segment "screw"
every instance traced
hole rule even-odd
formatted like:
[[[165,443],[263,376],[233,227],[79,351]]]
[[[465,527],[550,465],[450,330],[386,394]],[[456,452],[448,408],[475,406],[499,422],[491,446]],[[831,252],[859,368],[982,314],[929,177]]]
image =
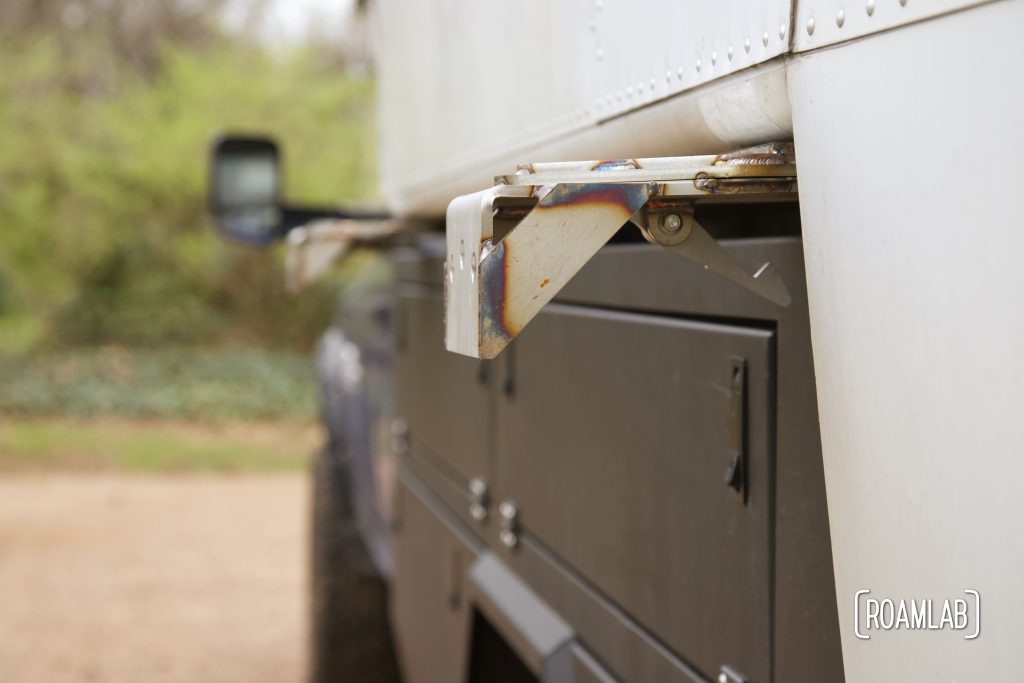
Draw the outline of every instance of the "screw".
[[[667,232],[676,233],[681,229],[683,224],[682,218],[677,214],[665,214],[661,220],[661,225]]]

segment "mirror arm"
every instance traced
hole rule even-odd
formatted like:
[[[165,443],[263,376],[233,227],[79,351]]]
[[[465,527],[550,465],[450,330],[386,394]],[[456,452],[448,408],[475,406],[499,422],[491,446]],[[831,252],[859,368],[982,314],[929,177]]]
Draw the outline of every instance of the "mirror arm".
[[[316,220],[331,219],[366,221],[381,221],[393,218],[389,213],[383,211],[370,209],[327,208],[305,206],[301,207],[281,205],[281,225],[278,232],[282,236],[294,229]]]

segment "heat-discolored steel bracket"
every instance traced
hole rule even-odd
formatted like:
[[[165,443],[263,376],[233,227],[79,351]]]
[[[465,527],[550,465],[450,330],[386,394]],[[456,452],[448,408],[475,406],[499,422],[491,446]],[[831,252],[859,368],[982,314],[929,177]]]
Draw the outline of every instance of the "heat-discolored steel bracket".
[[[498,177],[495,187],[452,200],[447,211],[447,257],[445,265],[446,349],[477,358],[494,358],[621,227],[632,220],[646,238],[784,307],[791,301],[784,283],[769,262],[750,274],[693,219],[695,202],[795,200],[796,196],[796,167],[791,144],[771,144],[727,155],[533,165],[520,167],[515,175]]]
[[[287,235],[288,250],[285,265],[286,287],[289,292],[296,293],[313,281],[357,246],[385,243],[399,232],[401,225],[396,221],[370,222],[346,219],[321,219],[293,229]]]

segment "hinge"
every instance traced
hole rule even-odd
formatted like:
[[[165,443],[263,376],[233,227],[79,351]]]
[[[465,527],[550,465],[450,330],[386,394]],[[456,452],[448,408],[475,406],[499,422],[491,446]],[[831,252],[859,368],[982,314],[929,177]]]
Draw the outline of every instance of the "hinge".
[[[469,483],[470,498],[471,502],[469,510],[471,517],[478,522],[482,522],[487,518],[489,502],[489,493],[486,481],[481,478],[472,478]]]
[[[520,529],[519,526],[519,512],[516,504],[511,501],[503,501],[499,507],[500,523],[500,528],[499,537],[502,543],[507,547],[511,549],[518,545]]]

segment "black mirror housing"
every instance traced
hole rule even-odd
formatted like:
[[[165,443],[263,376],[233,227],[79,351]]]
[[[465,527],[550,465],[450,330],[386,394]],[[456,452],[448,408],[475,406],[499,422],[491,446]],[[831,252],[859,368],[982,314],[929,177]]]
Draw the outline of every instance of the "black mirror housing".
[[[281,197],[282,185],[280,155],[277,143],[272,138],[253,136],[224,136],[215,140],[212,146],[208,191],[208,207],[216,220],[219,231],[229,238],[255,245],[266,245],[284,236],[287,231]]]

